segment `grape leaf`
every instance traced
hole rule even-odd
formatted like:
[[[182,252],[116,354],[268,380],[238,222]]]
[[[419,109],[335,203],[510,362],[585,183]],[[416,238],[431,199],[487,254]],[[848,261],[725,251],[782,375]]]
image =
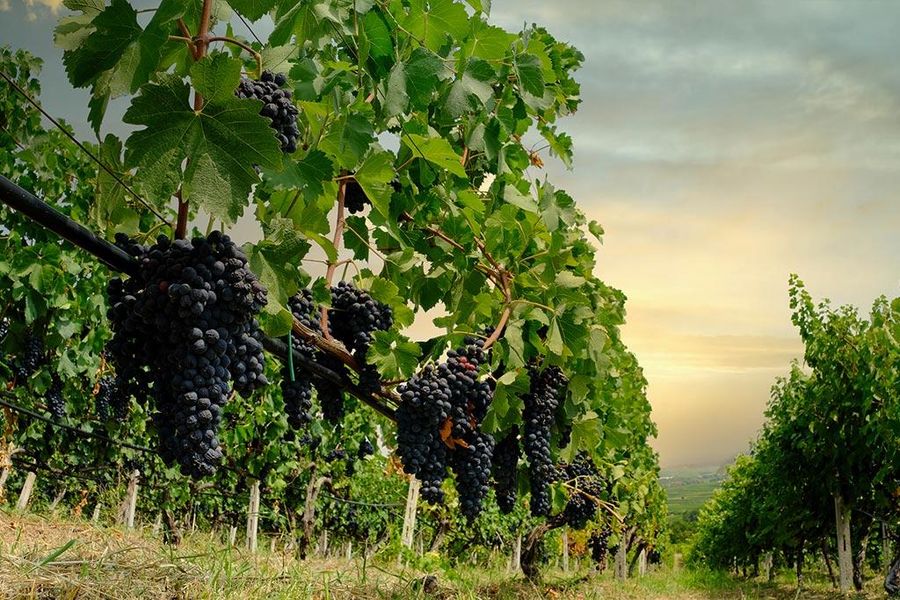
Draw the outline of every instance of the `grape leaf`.
[[[247,244],[244,248],[247,254],[250,268],[258,277],[261,283],[267,288],[269,300],[285,306],[288,299],[298,291],[298,263],[310,248],[310,244],[294,229],[291,220],[275,217],[271,222],[265,238],[254,244]]]
[[[486,60],[501,60],[506,54],[510,48],[515,36],[498,27],[490,25],[480,19],[473,19],[470,32],[462,46],[462,55],[466,57],[474,56]]]
[[[377,331],[373,333],[374,339],[369,349],[367,356],[368,361],[376,366],[383,377],[390,379],[406,379],[416,371],[421,353],[419,345],[393,332],[383,331]]]
[[[385,151],[375,151],[369,154],[357,170],[354,177],[372,203],[373,207],[386,219],[389,215],[389,210],[392,191],[390,184],[396,173],[393,165],[394,157],[392,153]]]
[[[166,202],[183,183],[185,198],[195,203],[209,214],[230,225],[240,216],[248,201],[252,185],[259,180],[254,165],[272,169],[280,167],[282,155],[279,144],[266,120],[258,114],[262,102],[229,97],[208,102],[196,113],[189,104],[190,91],[188,85],[175,76],[162,76],[158,83],[144,85],[123,118],[126,123],[146,126],[131,135],[127,140],[126,167],[137,169],[137,177],[143,187],[160,202]],[[183,172],[182,162],[190,158]],[[198,63],[197,67],[202,69],[209,65]]]
[[[542,97],[544,93],[544,79],[542,69],[539,58],[530,54],[517,56],[515,62],[517,75],[521,86],[524,91],[534,96]]]
[[[256,21],[273,9],[278,2],[275,0],[226,0],[232,9],[252,21]]]
[[[200,61],[194,64],[191,69],[191,80],[195,88],[203,97],[207,101],[216,101],[233,97],[235,88],[239,85],[242,66],[241,61],[230,57],[226,54],[219,52],[205,57]]]
[[[404,20],[404,29],[417,39],[423,42],[426,47],[433,51],[438,51],[444,44],[448,35],[456,39],[464,38],[468,29],[468,18],[464,6],[452,0],[428,0],[426,9],[426,0],[411,0],[409,13]]]
[[[422,158],[460,177],[466,177],[466,173],[461,163],[461,157],[455,152],[450,144],[446,139],[437,137],[431,138],[415,134],[408,134],[403,137],[403,142],[411,151],[414,156]]]

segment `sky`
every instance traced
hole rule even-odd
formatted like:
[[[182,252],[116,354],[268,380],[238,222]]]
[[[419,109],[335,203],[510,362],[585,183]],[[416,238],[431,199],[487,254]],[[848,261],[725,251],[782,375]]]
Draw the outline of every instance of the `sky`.
[[[900,3],[892,1],[830,2],[824,0],[784,2],[738,1],[493,0],[492,21],[511,29],[535,21],[585,53],[585,65],[578,74],[584,100],[577,114],[561,123],[574,139],[575,158],[573,171],[550,159],[544,169],[553,182],[571,192],[587,216],[602,223],[607,233],[598,255],[597,275],[627,293],[628,321],[622,335],[644,367],[659,437],[654,442],[663,466],[723,464],[748,447],[762,423],[771,384],[803,350],[791,323],[786,289],[789,273],[798,273],[815,296],[868,309],[878,295],[900,296],[900,70],[895,65],[900,52]],[[24,47],[45,58],[43,105],[86,133],[86,96],[69,87],[50,33],[61,4],[55,0],[0,0],[0,44]],[[124,109],[113,106],[109,120]]]

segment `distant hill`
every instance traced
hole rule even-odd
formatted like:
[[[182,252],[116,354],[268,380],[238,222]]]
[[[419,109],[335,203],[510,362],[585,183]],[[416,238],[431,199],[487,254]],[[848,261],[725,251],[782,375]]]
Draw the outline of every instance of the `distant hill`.
[[[725,478],[725,465],[673,467],[661,469],[660,480],[668,495],[669,512],[674,516],[683,516],[687,513],[698,510]]]

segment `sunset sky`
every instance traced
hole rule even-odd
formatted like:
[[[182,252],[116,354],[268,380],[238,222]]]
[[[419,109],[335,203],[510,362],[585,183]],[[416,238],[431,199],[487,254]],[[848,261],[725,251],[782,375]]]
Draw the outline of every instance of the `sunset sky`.
[[[722,463],[747,447],[761,423],[770,385],[803,350],[788,317],[787,278],[796,271],[815,295],[867,309],[878,294],[900,295],[900,198],[900,2],[780,2],[698,1],[494,0],[492,20],[510,29],[535,21],[582,50],[587,60],[580,74],[583,102],[579,113],[562,124],[575,140],[576,161],[572,172],[550,159],[545,172],[575,197],[590,219],[599,220],[607,231],[596,274],[628,294],[628,322],[623,336],[645,368],[663,466]],[[66,118],[87,136],[85,94],[71,90],[51,38],[58,1],[0,0],[0,43],[28,49],[45,59],[43,103],[52,113]],[[261,22],[257,33],[271,29]]]

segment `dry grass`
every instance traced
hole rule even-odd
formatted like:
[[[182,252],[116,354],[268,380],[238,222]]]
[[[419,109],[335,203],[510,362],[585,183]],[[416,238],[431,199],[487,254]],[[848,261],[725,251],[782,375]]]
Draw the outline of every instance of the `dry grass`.
[[[809,581],[808,588],[798,594],[788,577],[774,584],[737,580],[725,574],[660,571],[641,579],[621,582],[583,572],[566,575],[549,569],[544,584],[535,585],[505,573],[502,568],[433,568],[440,584],[426,593],[421,584],[424,572],[396,565],[396,561],[298,560],[290,553],[270,550],[267,543],[256,555],[227,546],[220,538],[200,533],[189,536],[176,550],[152,538],[149,529],[132,531],[94,525],[83,521],[0,512],[0,600],[61,599],[111,600],[248,599],[356,598],[377,600],[391,598],[483,598],[502,600],[525,597],[543,600],[645,599],[708,600],[718,599],[829,600],[840,598],[820,578]],[[883,598],[876,579],[861,599]]]

